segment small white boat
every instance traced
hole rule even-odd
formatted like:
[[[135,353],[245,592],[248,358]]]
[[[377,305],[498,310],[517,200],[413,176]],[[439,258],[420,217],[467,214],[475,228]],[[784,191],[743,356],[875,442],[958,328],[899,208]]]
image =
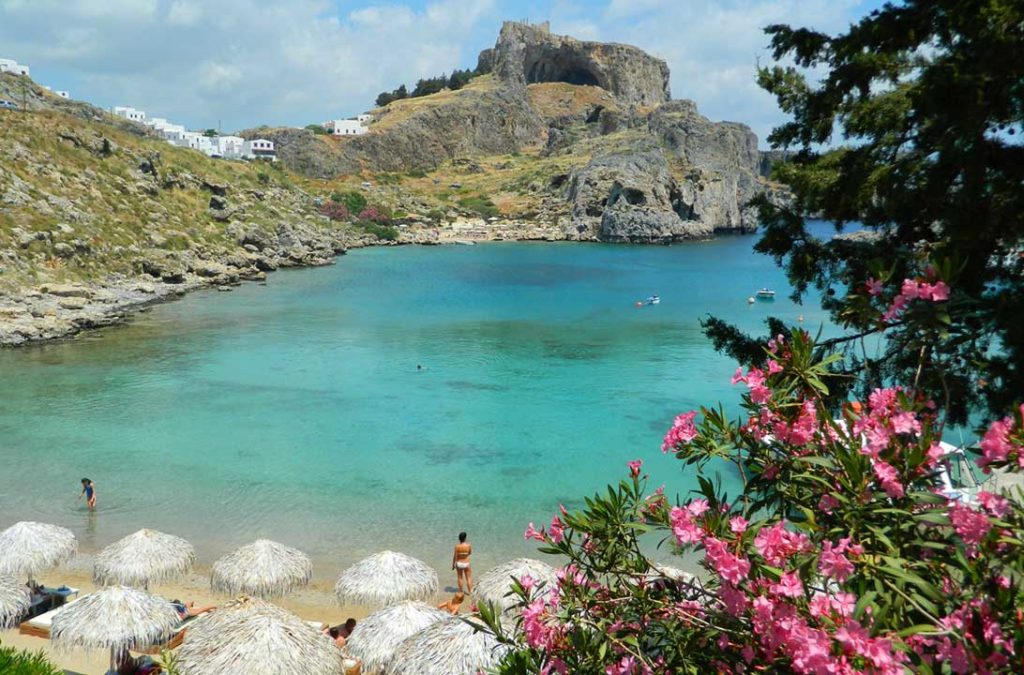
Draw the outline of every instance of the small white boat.
[[[756,297],[760,299],[774,299],[775,295],[775,291],[765,287],[757,291]]]
[[[655,295],[651,295],[647,300],[647,304],[650,305],[655,305],[660,304],[660,300],[659,296]]]

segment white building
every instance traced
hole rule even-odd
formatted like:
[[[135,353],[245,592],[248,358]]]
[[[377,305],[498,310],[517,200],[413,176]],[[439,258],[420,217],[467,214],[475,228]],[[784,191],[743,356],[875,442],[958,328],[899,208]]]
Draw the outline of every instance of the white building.
[[[364,123],[358,119],[349,119],[331,120],[322,125],[334,135],[339,136],[361,135],[367,133],[368,130]]]
[[[219,136],[212,139],[216,141],[216,153],[222,157],[227,158],[240,158],[243,154],[245,141],[242,137],[236,136]]]
[[[369,124],[373,120],[373,116],[367,113],[356,116],[356,120],[360,121],[364,126],[368,126]]]
[[[244,141],[243,147],[242,156],[246,158],[263,158],[276,159],[276,152],[272,141],[265,139],[252,139]]]
[[[146,113],[143,111],[134,109],[133,107],[123,106],[115,106],[112,110],[113,114],[132,121],[143,123],[145,123],[146,117]]]
[[[9,72],[18,75],[30,76],[30,71],[29,66],[23,64],[19,64],[17,61],[10,59],[0,59],[0,73],[5,72]]]
[[[54,93],[59,96],[66,99],[70,99],[70,95],[68,91],[60,90],[56,90]]]

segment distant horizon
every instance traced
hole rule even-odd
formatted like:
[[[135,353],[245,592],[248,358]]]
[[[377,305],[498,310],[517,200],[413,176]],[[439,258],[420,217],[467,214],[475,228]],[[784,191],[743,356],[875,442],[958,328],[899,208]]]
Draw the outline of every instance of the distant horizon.
[[[377,94],[458,69],[475,68],[478,52],[493,45],[504,20],[550,21],[552,32],[587,40],[631,44],[669,63],[673,98],[694,100],[702,114],[713,120],[739,122],[752,127],[764,149],[769,131],[784,119],[771,96],[756,87],[756,65],[772,61],[763,27],[780,21],[835,33],[881,4],[878,0],[766,0],[675,3],[669,0],[583,0],[577,3],[493,0],[407,0],[394,4],[338,0],[70,0],[0,0],[0,58],[11,58],[30,67],[32,80],[107,110],[127,105],[193,129],[217,129],[229,133],[261,126],[298,128],[330,119],[348,118],[372,109]]]

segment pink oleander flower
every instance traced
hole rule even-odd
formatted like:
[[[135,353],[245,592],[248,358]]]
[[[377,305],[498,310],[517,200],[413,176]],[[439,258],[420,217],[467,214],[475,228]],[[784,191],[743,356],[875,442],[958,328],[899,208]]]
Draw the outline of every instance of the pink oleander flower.
[[[1010,440],[1010,434],[1014,425],[1013,417],[1007,417],[993,422],[985,433],[979,445],[983,456],[977,460],[977,464],[987,472],[990,470],[988,464],[1002,464],[1008,461],[1015,449],[1013,444]]]
[[[736,370],[734,374],[731,379],[731,384],[734,385],[740,382],[746,383],[747,380],[745,375],[743,374],[743,370],[742,366],[736,368]]]
[[[844,581],[854,572],[854,566],[845,555],[850,539],[844,537],[835,546],[829,541],[824,541],[819,559],[818,569],[824,576],[833,578],[840,583]]]
[[[665,436],[662,446],[663,453],[666,453],[675,448],[678,444],[691,442],[697,436],[697,432],[694,422],[696,411],[691,411],[678,415],[675,419],[672,427]]]
[[[986,515],[970,507],[953,501],[949,508],[949,519],[956,532],[965,543],[969,556],[973,557],[977,555],[978,546],[991,529],[992,525]]]
[[[727,583],[723,583],[718,590],[718,596],[722,603],[726,612],[732,616],[737,617],[741,615],[749,606],[749,602],[746,594],[735,587]]]
[[[872,466],[873,471],[882,488],[890,498],[895,499],[903,497],[905,493],[904,486],[900,481],[898,472],[895,468],[886,462],[881,460],[876,460]]]
[[[977,496],[979,502],[986,511],[996,518],[1002,518],[1010,511],[1010,504],[1007,499],[999,495],[985,491],[980,491]]]
[[[891,420],[895,433],[919,435],[921,432],[921,426],[913,412],[901,412],[892,416]]]
[[[778,583],[774,584],[769,587],[770,592],[781,596],[794,598],[803,596],[804,588],[799,576],[794,570],[783,574]]]
[[[530,522],[524,534],[524,539],[535,539],[539,541],[544,541],[544,535],[543,530],[536,530],[533,522]]]
[[[623,656],[620,661],[615,664],[611,665],[606,668],[606,675],[632,675],[636,667],[636,660],[633,655]]]
[[[639,460],[635,460],[627,462],[627,465],[629,468],[632,476],[636,477],[639,476],[643,461],[638,459]]]
[[[554,516],[548,530],[548,534],[553,543],[559,543],[563,540],[564,534],[564,525],[557,516]]]
[[[693,520],[693,515],[689,510],[676,506],[670,510],[670,522],[674,536],[680,545],[684,545],[699,542],[703,537],[703,531]]]
[[[708,511],[710,507],[706,499],[695,499],[686,506],[687,511],[689,511],[692,516],[699,517]]]
[[[519,580],[519,584],[528,592],[536,585],[536,581],[530,574],[524,574]]]
[[[777,374],[783,371],[783,367],[774,359],[769,359],[767,362],[767,371],[769,375]]]
[[[729,552],[726,548],[725,543],[717,539],[709,537],[704,541],[706,558],[710,565],[723,580],[737,586],[750,573],[750,562]]]
[[[750,522],[741,516],[734,516],[729,521],[729,526],[732,533],[741,534],[746,530]]]
[[[882,282],[873,278],[869,278],[865,283],[866,291],[872,296],[878,296],[883,292],[884,286]]]
[[[919,289],[919,299],[929,300],[933,302],[945,301],[949,299],[950,288],[946,283],[940,280],[933,284],[925,283],[921,283]]]
[[[787,560],[794,554],[810,550],[810,541],[807,535],[786,530],[783,523],[779,522],[760,530],[754,540],[754,546],[758,553],[771,565],[779,567],[784,565]]]
[[[824,494],[820,499],[818,503],[818,508],[826,514],[831,514],[835,508],[839,506],[840,502],[830,494]]]
[[[525,637],[528,645],[537,648],[548,647],[557,633],[545,620],[547,613],[547,606],[543,599],[538,598],[524,608],[522,614],[522,625]]]

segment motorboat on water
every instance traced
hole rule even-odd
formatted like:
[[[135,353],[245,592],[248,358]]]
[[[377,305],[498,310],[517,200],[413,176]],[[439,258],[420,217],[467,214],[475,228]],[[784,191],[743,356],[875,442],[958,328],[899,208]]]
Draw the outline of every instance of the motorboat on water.
[[[756,297],[759,299],[774,299],[776,292],[766,287],[764,287],[756,292]]]
[[[660,304],[660,297],[656,295],[651,295],[645,300],[639,300],[634,304],[639,308],[647,306]]]

